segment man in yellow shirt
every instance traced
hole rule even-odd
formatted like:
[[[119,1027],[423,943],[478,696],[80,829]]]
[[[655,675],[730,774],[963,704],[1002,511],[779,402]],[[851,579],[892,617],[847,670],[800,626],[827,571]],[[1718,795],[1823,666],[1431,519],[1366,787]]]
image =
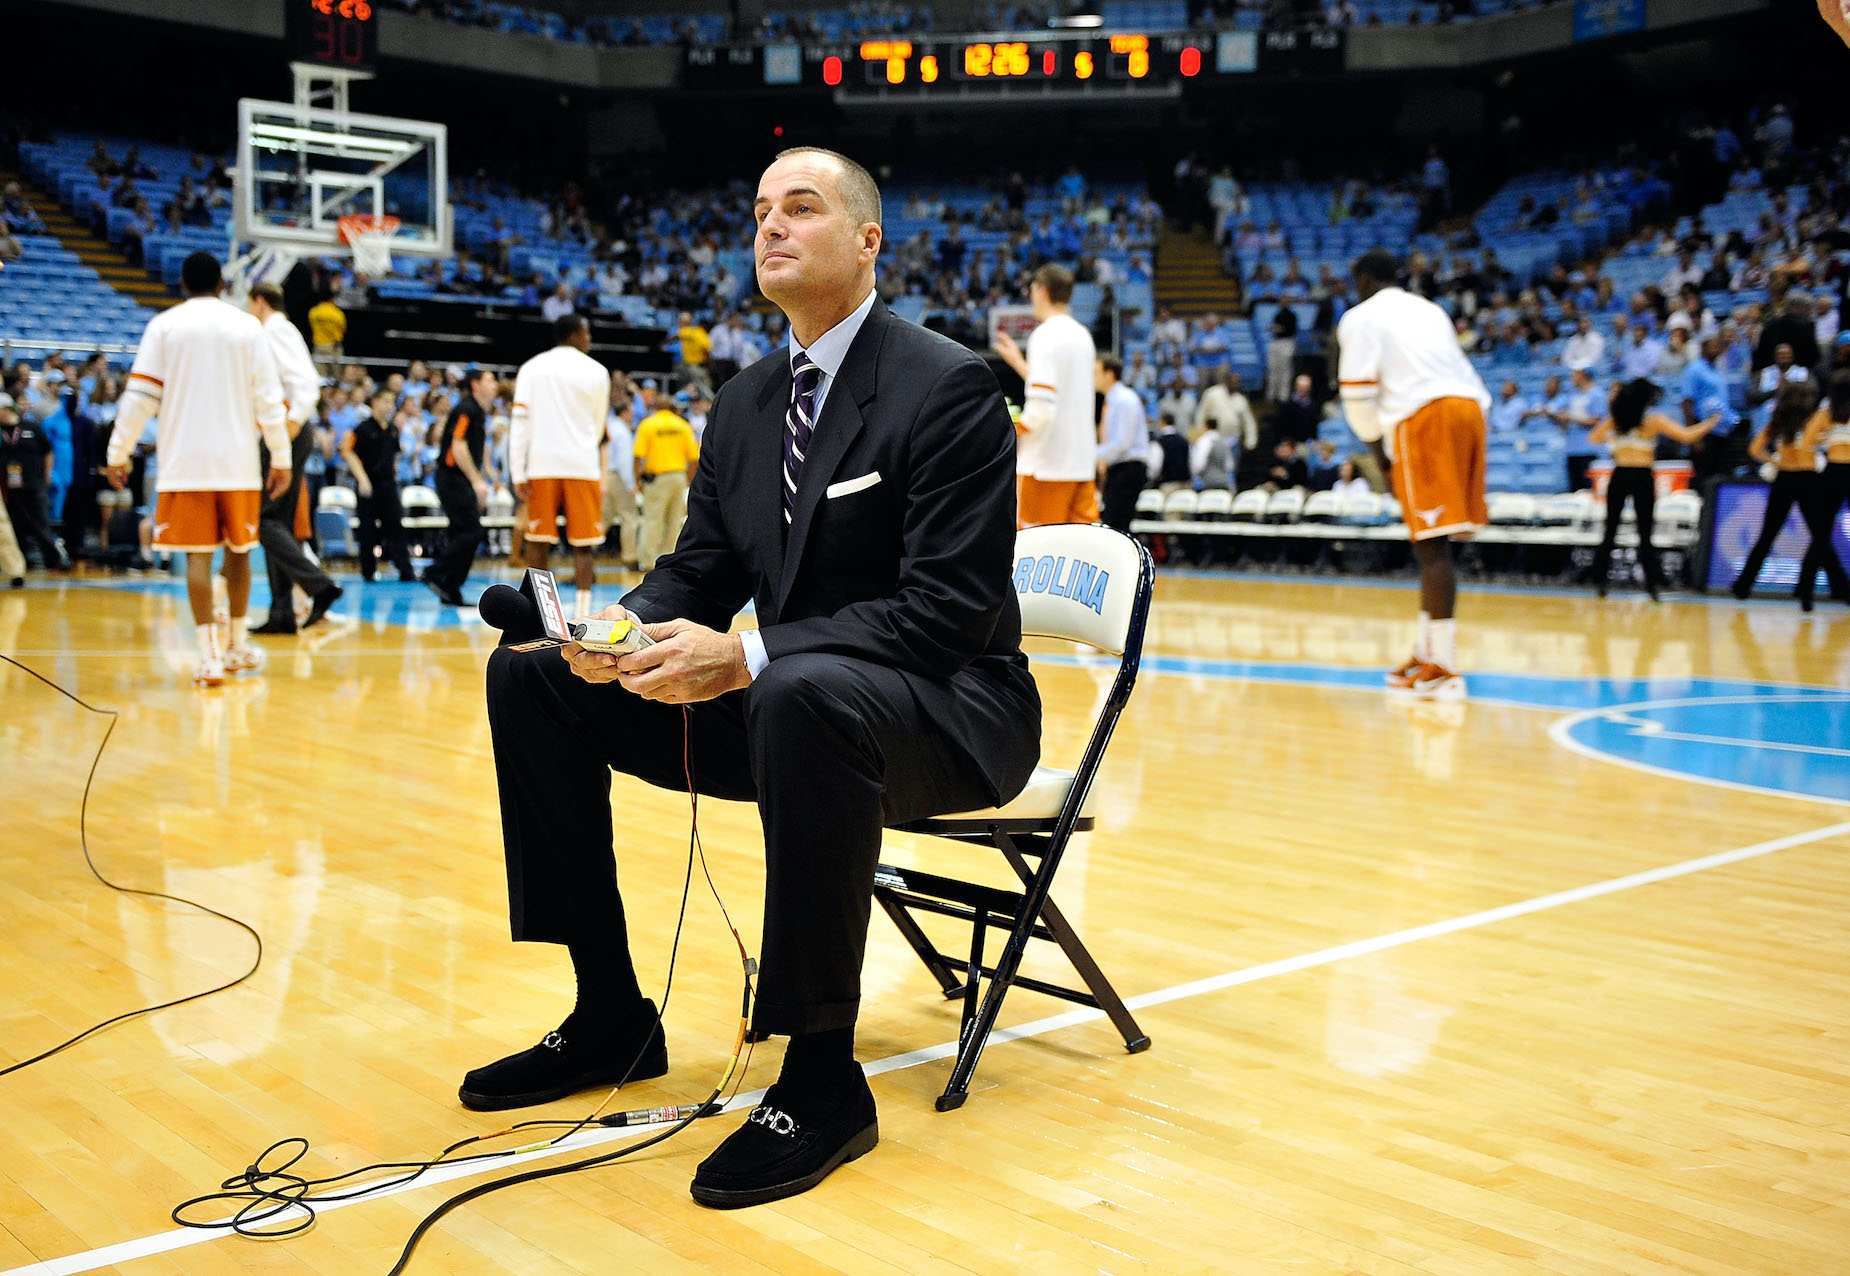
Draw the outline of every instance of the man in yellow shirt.
[[[680,362],[676,372],[705,384],[707,378],[707,366],[710,357],[712,343],[710,334],[703,326],[696,322],[691,312],[682,311],[678,317],[678,327],[676,336],[680,344]]]
[[[331,375],[341,356],[347,325],[346,315],[330,296],[309,310],[308,317],[316,360],[325,375]]]
[[[643,513],[638,548],[639,567],[645,572],[654,569],[657,559],[674,548],[686,515],[684,497],[697,465],[699,446],[689,422],[668,408],[656,381],[643,381],[641,388],[648,415],[636,426],[634,449],[637,482]]]

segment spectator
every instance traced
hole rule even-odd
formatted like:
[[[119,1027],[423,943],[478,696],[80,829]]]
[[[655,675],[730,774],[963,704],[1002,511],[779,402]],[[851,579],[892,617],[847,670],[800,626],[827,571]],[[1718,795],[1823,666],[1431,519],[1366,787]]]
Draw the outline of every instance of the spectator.
[[[1808,303],[1801,312],[1800,303],[1803,294],[1788,292],[1774,297],[1772,315],[1763,326],[1755,347],[1753,365],[1755,369],[1761,369],[1773,362],[1776,350],[1781,344],[1790,346],[1794,362],[1807,369],[1819,363],[1820,352],[1811,308]]]
[[[1359,475],[1354,458],[1345,456],[1339,464],[1336,480],[1331,489],[1339,499],[1369,495],[1373,490],[1367,480]]]
[[[1131,389],[1141,395],[1156,388],[1158,380],[1157,369],[1146,361],[1145,352],[1141,347],[1132,352],[1130,365],[1124,369],[1123,382]]]
[[[1287,306],[1281,306],[1268,326],[1266,397],[1276,402],[1288,397],[1292,383],[1292,371],[1295,358],[1298,320],[1293,310]]]
[[[1258,445],[1258,425],[1250,404],[1243,392],[1241,375],[1224,364],[1218,371],[1217,380],[1202,393],[1192,422],[1194,432],[1213,427],[1220,431],[1231,454],[1230,465],[1237,470],[1242,452],[1250,452]]]
[[[308,314],[312,342],[316,358],[324,374],[330,373],[342,356],[342,348],[347,328],[346,314],[331,297],[324,297]]]
[[[1308,485],[1308,468],[1304,460],[1299,456],[1297,448],[1291,440],[1282,438],[1275,445],[1273,459],[1267,471],[1266,489],[1274,492],[1290,488],[1301,488]]]
[[[1336,455],[1335,443],[1320,439],[1310,447],[1306,460],[1308,477],[1306,486],[1312,492],[1332,490],[1339,476],[1341,462]]]
[[[1665,344],[1654,336],[1647,321],[1641,319],[1630,326],[1630,342],[1622,350],[1618,358],[1618,374],[1622,380],[1649,379],[1654,376],[1665,352]]]
[[[1127,533],[1134,513],[1135,500],[1145,483],[1149,434],[1143,405],[1136,393],[1120,381],[1121,361],[1110,353],[1100,355],[1095,364],[1095,389],[1105,397],[1097,461],[1102,491],[1102,522]]]
[[[1176,418],[1165,412],[1161,415],[1159,429],[1150,446],[1149,457],[1149,472],[1163,493],[1191,488],[1193,479],[1190,450],[1187,439],[1176,430]]]
[[[38,235],[45,233],[44,225],[32,205],[26,200],[20,182],[8,181],[0,190],[0,209],[11,232],[15,234]],[[107,184],[107,177],[102,180]]]
[[[1693,253],[1687,249],[1678,251],[1676,264],[1667,271],[1660,281],[1660,289],[1665,296],[1678,295],[1686,285],[1699,285],[1705,272],[1703,268],[1695,264]]]
[[[552,293],[541,305],[541,316],[550,324],[574,311],[574,299],[572,287],[562,278],[557,283]]]
[[[1281,443],[1298,444],[1314,438],[1319,430],[1320,410],[1312,395],[1313,381],[1308,374],[1300,374],[1293,381],[1291,397],[1281,404],[1275,416],[1275,432]]]
[[[1501,385],[1498,399],[1494,402],[1487,416],[1487,423],[1492,433],[1513,433],[1519,429],[1523,421],[1530,413],[1530,403],[1520,394],[1517,382],[1506,378]]]
[[[1679,378],[1689,364],[1692,352],[1689,342],[1689,331],[1681,327],[1673,327],[1668,331],[1665,345],[1654,374],[1659,379]]]
[[[1210,417],[1205,420],[1205,427],[1191,448],[1190,459],[1191,475],[1201,489],[1231,489],[1238,460],[1229,439],[1221,432],[1217,418]]]
[[[1591,441],[1591,433],[1607,415],[1607,398],[1599,391],[1591,370],[1583,368],[1573,371],[1572,381],[1560,419],[1565,435],[1567,475],[1567,491],[1582,490],[1590,485],[1586,475],[1587,468],[1598,453],[1596,445]]]
[[[1833,298],[1821,293],[1814,300],[1814,331],[1816,343],[1821,351],[1830,349],[1836,342],[1840,329],[1839,307]]]
[[[1607,349],[1605,338],[1593,328],[1591,319],[1583,315],[1577,323],[1575,334],[1566,341],[1562,356],[1562,364],[1572,372],[1603,366]]]
[[[705,383],[708,375],[707,365],[711,357],[712,340],[706,328],[698,322],[690,311],[682,310],[678,316],[678,325],[675,337],[679,344],[680,355],[676,370],[681,376]]]

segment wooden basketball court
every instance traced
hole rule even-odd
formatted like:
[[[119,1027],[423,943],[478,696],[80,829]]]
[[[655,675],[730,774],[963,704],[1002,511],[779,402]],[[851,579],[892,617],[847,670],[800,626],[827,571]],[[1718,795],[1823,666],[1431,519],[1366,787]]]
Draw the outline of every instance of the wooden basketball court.
[[[417,1251],[413,1273],[764,1272],[1833,1273],[1850,1263],[1850,613],[1773,605],[1468,590],[1459,635],[1474,698],[1465,706],[1403,704],[1378,689],[1412,639],[1411,587],[1180,574],[1160,576],[1144,672],[1100,777],[1101,820],[1065,864],[1054,895],[1134,1007],[1154,1046],[1131,1057],[1099,1016],[1017,989],[962,1110],[937,1114],[959,1014],[876,912],[858,1045],[881,1109],[882,1145],[808,1194],[774,1206],[717,1214],[688,1199],[692,1169],[741,1116],[714,1117],[634,1159],[492,1195],[449,1216]],[[570,1006],[570,971],[559,949],[510,945],[481,673],[494,634],[443,612],[418,587],[352,585],[339,622],[278,642],[265,676],[195,692],[183,590],[162,579],[47,585],[0,597],[0,649],[122,717],[97,774],[88,829],[99,867],[121,882],[194,897],[250,921],[266,942],[262,969],[237,990],[112,1028],[0,1084],[0,1273],[385,1273],[417,1220],[447,1195],[517,1167],[463,1167],[426,1186],[325,1209],[311,1231],[274,1243],[175,1228],[168,1214],[290,1135],[310,1140],[305,1174],[421,1158],[503,1122],[457,1105],[463,1071],[538,1039]],[[15,671],[1,667],[0,1067],[127,1009],[209,986],[249,964],[250,939],[222,921],[107,891],[86,873],[77,837],[78,798],[104,722]],[[697,873],[667,1023],[671,1072],[624,1093],[620,1108],[699,1100],[722,1072],[738,1016],[737,956]],[[618,781],[620,861],[645,988],[659,997],[685,868],[686,799]],[[755,946],[763,868],[753,809],[707,802],[700,827],[725,903]],[[1071,765],[1110,675],[1099,663],[1048,647],[1035,666],[1047,704],[1046,759]],[[1009,876],[976,852],[894,835],[890,859]],[[775,1077],[780,1041],[753,1058],[741,1101]],[[603,1130],[587,1150],[610,1151],[640,1134]],[[524,1115],[583,1116],[596,1096]],[[1029,973],[1065,973],[1038,953]]]

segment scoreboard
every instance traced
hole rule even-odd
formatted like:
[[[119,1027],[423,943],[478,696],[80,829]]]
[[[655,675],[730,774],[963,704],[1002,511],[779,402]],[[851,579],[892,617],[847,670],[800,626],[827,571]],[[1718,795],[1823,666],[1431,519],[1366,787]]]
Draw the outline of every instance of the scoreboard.
[[[378,14],[372,0],[284,0],[285,32],[292,60],[332,69],[368,74],[374,70],[378,52]]]
[[[1319,31],[1315,39],[1262,40],[1252,32],[1175,32],[1163,34],[1100,31],[1084,33],[912,38],[880,37],[840,46],[770,45],[690,48],[685,55],[682,86],[691,90],[760,90],[786,87],[832,91],[838,100],[903,99],[1091,94],[1173,96],[1190,82],[1226,82],[1255,74],[1340,74],[1344,62],[1341,32]]]

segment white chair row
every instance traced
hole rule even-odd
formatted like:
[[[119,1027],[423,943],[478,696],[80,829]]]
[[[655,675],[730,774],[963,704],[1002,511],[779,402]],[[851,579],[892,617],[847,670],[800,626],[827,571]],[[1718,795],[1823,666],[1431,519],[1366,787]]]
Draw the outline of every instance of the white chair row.
[[[1254,487],[1236,494],[1223,490],[1162,492],[1151,488],[1140,495],[1131,529],[1135,534],[1330,539],[1406,540],[1401,507],[1393,497],[1375,493],[1339,496],[1330,490],[1311,493],[1296,488],[1272,492]],[[1517,493],[1491,493],[1486,497],[1490,524],[1475,537],[1480,544],[1595,545],[1603,535],[1606,505],[1587,490],[1541,498]],[[1703,502],[1696,492],[1681,491],[1668,494],[1656,503],[1652,539],[1661,548],[1688,548],[1699,538]],[[1634,511],[1627,505],[1618,539],[1620,545],[1637,544]]]

